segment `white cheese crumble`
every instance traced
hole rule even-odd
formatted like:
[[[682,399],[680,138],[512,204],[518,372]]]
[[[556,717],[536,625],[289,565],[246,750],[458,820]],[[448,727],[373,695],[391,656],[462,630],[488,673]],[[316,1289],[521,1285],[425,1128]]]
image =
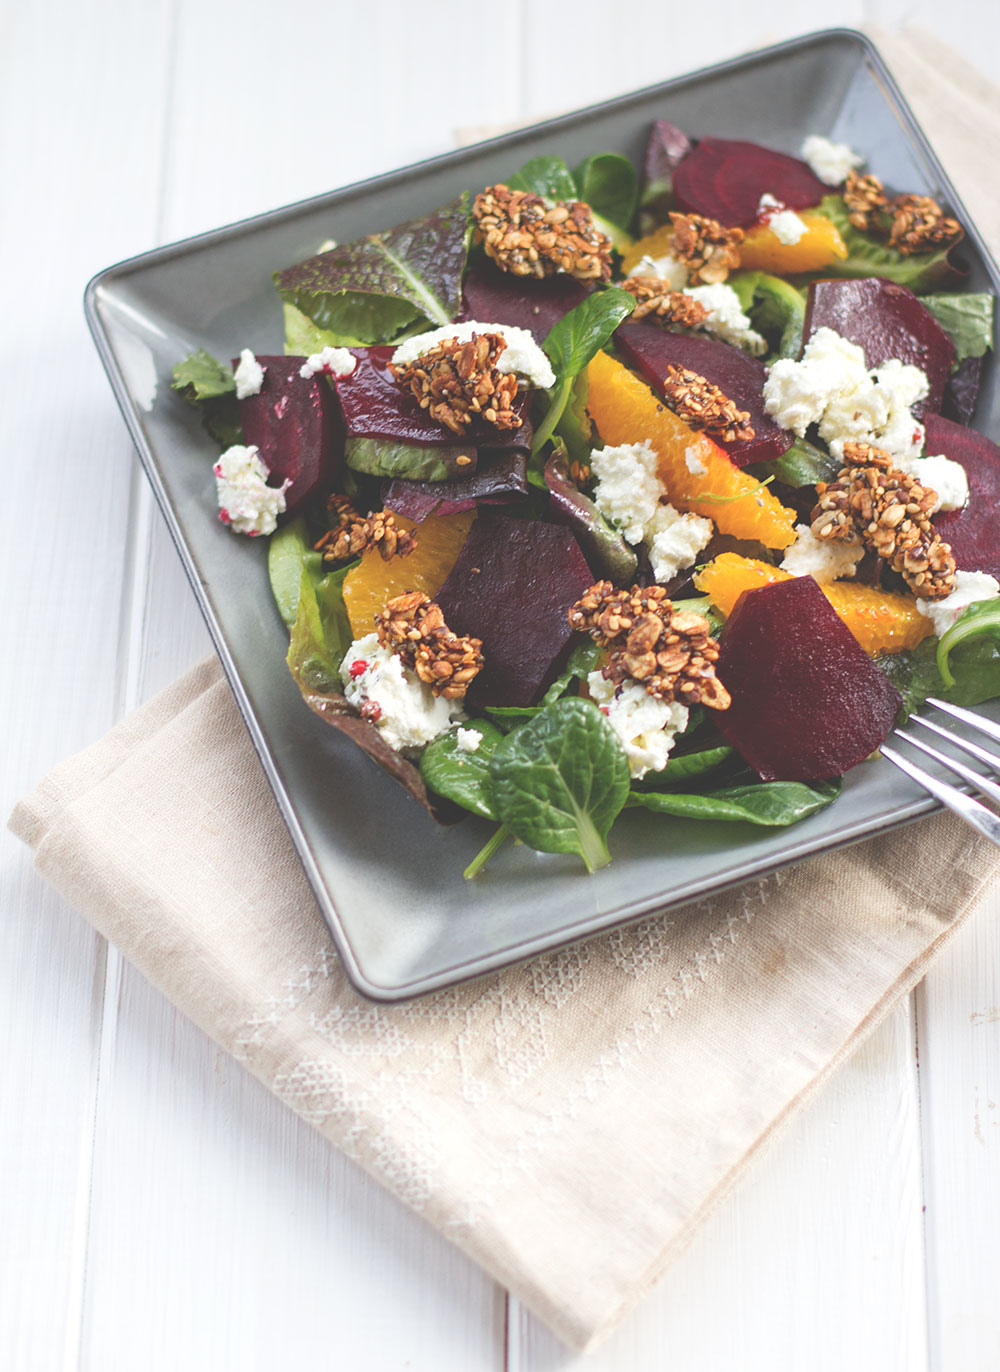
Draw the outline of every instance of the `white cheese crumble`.
[[[713,526],[710,520],[692,513],[681,513],[667,502],[658,506],[652,519],[646,527],[645,536],[650,562],[656,582],[664,585],[682,570],[693,565],[699,552],[706,547],[712,536]]]
[[[764,222],[782,245],[791,245],[799,241],[807,231],[807,226],[800,216],[786,206],[772,195],[765,193],[761,198],[758,205],[758,218]]]
[[[816,177],[825,184],[831,186],[839,186],[845,181],[849,172],[863,164],[865,159],[846,144],[834,142],[827,138],[819,135],[810,135],[804,140],[801,150],[801,155],[808,164]]]
[[[547,390],[555,384],[555,377],[548,359],[529,331],[516,326],[469,321],[444,326],[407,339],[396,348],[391,359],[394,364],[401,366],[412,362],[439,343],[453,338],[466,343],[474,334],[495,333],[502,335],[507,345],[496,364],[499,371],[507,373],[513,372],[533,386]]]
[[[657,277],[665,282],[671,290],[683,290],[687,285],[689,278],[689,271],[685,263],[669,254],[656,258],[645,254],[629,274],[630,277],[645,276]]]
[[[392,651],[380,645],[377,634],[371,633],[352,643],[341,665],[341,675],[347,700],[356,707],[369,706],[364,715],[374,724],[389,745],[399,751],[421,748],[457,720],[466,719],[460,703],[437,696]]]
[[[699,329],[709,332],[726,342],[759,356],[768,350],[765,339],[750,327],[751,320],[742,310],[737,294],[731,286],[722,282],[685,289],[683,293],[703,305],[709,312],[707,318],[698,325]]]
[[[649,695],[642,686],[634,682],[625,683],[617,689],[598,669],[587,676],[588,693],[605,715],[621,742],[628,760],[631,776],[637,780],[650,771],[660,771],[665,767],[677,734],[686,727],[689,713],[688,708],[676,702],[668,703]]]
[[[685,450],[685,464],[689,472],[694,475],[707,475],[708,470],[705,464],[695,451],[689,448]]]
[[[322,254],[330,251],[338,246],[337,240],[330,238],[328,238],[321,243],[317,250],[317,254]]]
[[[326,346],[319,353],[310,355],[300,369],[299,374],[303,379],[308,379],[321,372],[334,377],[343,378],[352,375],[357,365],[357,360],[347,348]]]
[[[845,442],[865,442],[887,451],[894,459],[919,457],[925,435],[922,426],[913,418],[910,407],[928,393],[927,377],[920,369],[893,358],[869,373],[862,349],[825,326],[811,335],[800,360],[780,359],[771,366],[763,391],[765,410],[782,426],[802,437],[811,423],[818,423],[820,435],[836,458],[842,458]]]
[[[780,565],[781,569],[795,576],[812,576],[817,582],[824,583],[853,576],[857,564],[864,555],[865,550],[862,542],[847,542],[830,538],[824,539],[817,538],[810,526],[798,523],[795,527],[796,540],[788,549]]]
[[[963,466],[943,455],[929,455],[925,457],[898,461],[898,466],[908,474],[919,480],[922,485],[936,494],[937,502],[930,510],[931,514],[960,509],[967,504],[969,497],[968,476]]]
[[[619,531],[627,543],[646,546],[656,582],[663,584],[691,565],[713,535],[711,520],[689,513],[682,514],[665,500],[666,490],[658,475],[658,455],[648,440],[638,443],[592,451],[590,464],[597,481],[593,498],[600,513]]]
[[[953,625],[965,608],[976,602],[996,598],[1000,593],[1000,583],[991,575],[980,572],[956,571],[955,588],[946,598],[935,601],[917,600],[917,611],[933,622],[935,634],[940,638]]]
[[[476,729],[459,727],[456,732],[456,739],[458,750],[472,754],[477,751],[482,741],[483,735]]]
[[[278,489],[267,485],[268,469],[259,458],[257,446],[234,445],[223,453],[213,468],[216,480],[220,520],[239,533],[255,536],[272,533],[276,527],[276,516],[286,510],[285,491],[290,484],[288,479]]]
[[[244,399],[260,393],[263,384],[264,370],[250,349],[242,349],[240,359],[234,373],[237,399]]]

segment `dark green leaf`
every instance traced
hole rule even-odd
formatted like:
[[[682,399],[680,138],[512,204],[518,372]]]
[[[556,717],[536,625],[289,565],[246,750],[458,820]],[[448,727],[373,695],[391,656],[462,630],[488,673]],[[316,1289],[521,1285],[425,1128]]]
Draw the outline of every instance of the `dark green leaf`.
[[[534,158],[526,163],[505,182],[510,189],[533,193],[552,200],[569,201],[577,199],[576,184],[565,162],[557,156],[548,155]]]
[[[741,821],[768,827],[783,827],[799,821],[827,806],[840,794],[841,780],[810,782],[766,782],[720,789],[703,795],[668,792],[632,792],[627,803],[631,807],[642,807],[658,813],[689,819],[734,822]]]
[[[493,755],[490,771],[492,803],[500,820],[522,841],[545,852],[576,852],[591,872],[610,862],[605,836],[629,795],[629,770],[625,754],[611,726],[595,705],[580,698],[569,698],[547,706],[525,724],[506,736]]]
[[[835,224],[848,250],[848,258],[825,265],[820,275],[826,277],[861,277],[880,276],[905,286],[918,294],[957,283],[965,273],[952,266],[949,259],[950,247],[931,253],[905,255],[851,225],[841,195],[831,194],[824,198],[816,209]]]
[[[985,640],[992,644],[1000,640],[1000,597],[972,603],[939,640],[936,656],[936,665],[943,681],[949,689],[956,685],[956,679],[950,661],[953,653],[963,645],[967,648],[977,641]]]
[[[311,257],[302,263],[275,274],[275,281],[282,299],[296,307],[323,330],[330,331],[340,341],[347,339],[367,344],[392,342],[402,330],[420,317],[440,326],[449,323],[461,310],[461,284],[469,243],[468,197],[464,193],[457,200],[430,215],[401,224],[388,232],[371,235]]]
[[[573,176],[576,183],[578,198],[588,204],[597,215],[626,231],[630,230],[638,199],[638,179],[631,161],[625,157],[614,153],[598,153],[590,156],[574,170]]]
[[[843,463],[828,452],[804,438],[797,438],[789,449],[780,457],[756,464],[749,470],[760,480],[770,477],[795,488],[814,486],[820,481],[829,482],[834,480]]]
[[[348,466],[356,471],[385,478],[399,478],[422,481],[442,481],[475,471],[476,448],[467,444],[460,444],[436,446],[410,445],[389,440],[356,437],[347,439],[345,446],[345,460]],[[474,462],[459,465],[456,459],[461,456],[472,457]]]
[[[476,720],[468,725],[481,735],[481,743],[472,753],[459,746],[457,729],[448,729],[430,742],[424,750],[420,762],[420,773],[432,791],[487,819],[496,819],[489,793],[490,760],[504,735],[496,726],[484,720]]]
[[[536,431],[532,453],[539,453],[559,424],[569,399],[573,380],[608,341],[618,326],[635,308],[635,299],[629,292],[613,287],[591,294],[553,326],[542,345],[556,373],[556,383],[549,393],[550,407]]]
[[[580,640],[572,650],[565,669],[546,691],[541,702],[543,706],[552,703],[563,695],[573,683],[584,678],[600,664],[602,650],[597,643],[588,637]]]
[[[761,271],[734,274],[728,282],[736,292],[742,309],[749,315],[754,328],[765,336],[775,357],[797,357],[801,348],[806,302],[805,294],[783,279]]]
[[[595,576],[606,577],[618,585],[630,583],[636,576],[637,556],[618,531],[605,519],[592,499],[581,491],[571,479],[562,451],[556,451],[545,464],[544,477],[551,494],[554,510],[559,511],[559,517],[569,523]]]
[[[994,297],[989,293],[970,293],[963,294],[948,293],[924,296],[922,302],[951,337],[955,345],[957,363],[968,357],[981,357],[994,346]]]
[[[304,568],[301,576],[296,618],[292,628],[287,659],[289,669],[303,693],[340,693],[339,663],[328,648],[316,589],[308,572]]]
[[[307,356],[321,352],[324,347],[347,346],[361,346],[361,340],[321,329],[295,306],[285,301],[283,305],[283,312],[285,335],[284,351],[287,356]]]
[[[221,363],[204,349],[199,349],[174,366],[171,386],[192,404],[236,392],[236,384],[232,368]]]
[[[654,789],[671,788],[717,769],[734,756],[734,750],[730,745],[721,744],[716,746],[702,749],[679,756],[671,756],[665,768],[658,772],[647,773],[642,780],[642,789]]]
[[[725,621],[713,604],[708,596],[674,600],[673,605],[675,611],[695,613],[702,616],[708,621],[710,633],[717,638],[724,625]],[[689,719],[689,730],[691,724]]]
[[[321,555],[313,550],[304,519],[298,517],[276,530],[269,541],[268,554],[268,570],[272,592],[283,620],[290,630],[296,624],[303,570],[308,570],[314,581],[319,579],[321,564]]]

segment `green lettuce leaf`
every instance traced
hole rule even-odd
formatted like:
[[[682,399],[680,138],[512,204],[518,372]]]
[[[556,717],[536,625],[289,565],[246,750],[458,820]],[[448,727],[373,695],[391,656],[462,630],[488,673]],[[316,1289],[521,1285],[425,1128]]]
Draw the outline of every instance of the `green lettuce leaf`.
[[[851,225],[842,197],[835,193],[823,198],[817,210],[835,224],[848,250],[848,258],[826,265],[818,275],[828,277],[857,277],[880,276],[905,286],[918,294],[957,283],[966,274],[952,265],[949,258],[950,246],[933,253],[905,255]]]
[[[355,471],[388,479],[395,478],[419,481],[442,481],[475,472],[477,451],[475,446],[459,444],[432,446],[400,443],[391,440],[363,437],[347,438],[345,445],[345,458],[347,465]],[[473,458],[471,463],[459,464],[456,459],[462,456]]]
[[[951,337],[955,345],[957,363],[968,357],[981,357],[994,346],[994,298],[989,292],[976,293],[944,293],[924,296],[922,302]]]
[[[470,238],[467,195],[463,193],[458,199],[431,214],[335,248],[275,274],[275,282],[282,299],[308,317],[317,327],[334,335],[338,343],[378,344],[390,342],[419,318],[437,326],[447,324],[460,312],[462,280]]]
[[[244,441],[236,396],[235,378],[231,368],[221,363],[204,349],[199,349],[177,364],[173,371],[171,385],[185,401],[199,408],[204,426],[222,450]]]

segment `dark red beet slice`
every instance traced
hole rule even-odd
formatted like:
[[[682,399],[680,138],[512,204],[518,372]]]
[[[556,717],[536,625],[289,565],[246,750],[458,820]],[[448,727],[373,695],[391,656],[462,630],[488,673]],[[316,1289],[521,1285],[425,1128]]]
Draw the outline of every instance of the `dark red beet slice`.
[[[427,446],[454,445],[456,435],[421,409],[415,398],[396,383],[388,369],[388,364],[395,350],[394,346],[349,349],[359,362],[350,377],[337,378],[335,383],[343,411],[348,437],[366,437]],[[466,436],[470,443],[483,444],[500,451],[530,449],[532,434],[527,418],[529,399],[526,391],[518,394],[515,407],[523,421],[518,430],[501,431],[483,422],[473,422]]]
[[[949,378],[945,391],[942,410],[945,417],[963,425],[971,424],[979,391],[981,381],[982,357],[969,356],[963,359]]]
[[[750,142],[710,138],[704,138],[675,168],[673,181],[677,208],[712,218],[727,226],[745,226],[756,222],[760,198],[766,193],[774,196],[790,209],[796,210],[818,205],[828,190],[803,161]]]
[[[384,506],[406,517],[419,521],[429,516],[460,513],[481,504],[507,503],[527,495],[526,462],[523,453],[495,454],[480,457],[475,473],[469,477],[437,482],[423,482],[398,479],[382,482],[382,498]]]
[[[258,356],[257,360],[264,370],[261,392],[237,401],[245,444],[257,446],[261,459],[269,470],[271,485],[288,479],[291,483],[285,494],[287,508],[290,512],[319,489],[330,487],[341,457],[343,445],[342,426],[337,399],[322,373],[303,379],[299,373],[306,358],[282,356]]]
[[[798,577],[742,594],[723,631],[716,673],[732,695],[732,706],[714,716],[722,733],[764,780],[818,780],[838,776],[863,760],[883,742],[893,725],[902,700],[897,690],[869,658],[811,577]]]
[[[776,424],[764,410],[762,394],[766,373],[760,360],[723,341],[701,335],[676,334],[653,325],[625,322],[614,333],[614,342],[630,365],[636,368],[652,388],[661,396],[668,365],[675,364],[695,371],[717,386],[742,410],[748,411],[755,438],[742,442],[728,443],[712,436],[739,467],[782,455],[794,442],[794,435]]]
[[[477,517],[455,565],[436,598],[450,629],[482,638],[485,666],[469,690],[470,704],[522,706],[532,704],[556,674],[574,636],[568,624],[568,609],[593,582],[589,567],[571,531],[554,525],[499,516]]]
[[[473,267],[467,272],[463,288],[464,308],[462,317],[466,320],[512,325],[529,330],[540,345],[553,326],[591,293],[593,286],[579,281],[564,273],[538,280],[514,276],[487,262]]]
[[[805,341],[820,327],[828,327],[863,349],[869,368],[875,368],[891,358],[923,369],[928,378],[929,396],[912,409],[918,419],[926,411],[939,412],[954,357],[954,342],[931,313],[908,288],[880,278],[859,279],[815,281],[810,285],[804,327]]]
[[[942,454],[964,466],[969,482],[970,496],[965,508],[937,515],[933,521],[935,529],[951,546],[959,570],[987,572],[1000,580],[1000,448],[983,434],[935,415],[927,415],[925,452],[929,455]]]

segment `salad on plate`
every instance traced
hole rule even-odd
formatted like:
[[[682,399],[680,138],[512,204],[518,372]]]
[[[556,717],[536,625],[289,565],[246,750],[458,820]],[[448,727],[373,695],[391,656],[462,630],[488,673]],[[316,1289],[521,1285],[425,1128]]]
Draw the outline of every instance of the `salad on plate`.
[[[813,133],[795,157],[743,141],[693,136],[662,120],[652,125],[642,168],[616,153],[594,154],[572,171],[557,155],[541,157],[427,215],[344,244],[325,242],[312,257],[274,273],[285,317],[284,352],[258,356],[235,340],[232,366],[200,350],[176,365],[174,388],[199,408],[221,451],[214,468],[219,518],[233,534],[266,538],[273,598],[288,630],[287,663],[308,708],[351,738],[440,820],[472,812],[496,827],[465,875],[474,876],[505,840],[579,856],[591,871],[609,862],[608,831],[625,808],[671,817],[774,827],[792,824],[835,802],[844,773],[872,758],[899,716],[930,693],[971,705],[1000,694],[1000,448],[971,427],[983,358],[993,345],[993,296],[963,290],[960,223],[932,198],[883,183],[861,152]]]

